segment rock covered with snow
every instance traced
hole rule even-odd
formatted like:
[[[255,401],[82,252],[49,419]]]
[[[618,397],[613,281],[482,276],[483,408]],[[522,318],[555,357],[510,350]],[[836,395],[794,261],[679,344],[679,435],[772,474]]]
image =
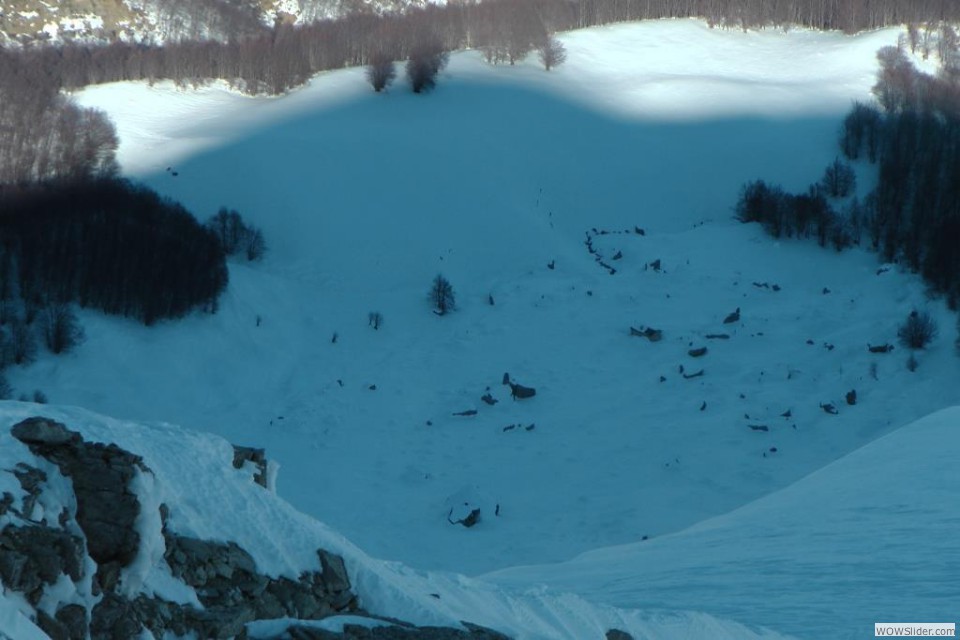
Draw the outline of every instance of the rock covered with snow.
[[[301,573],[297,579],[263,576],[251,554],[234,542],[221,542],[180,535],[167,528],[167,521],[179,506],[162,503],[157,507],[164,549],[162,560],[171,577],[194,591],[197,602],[175,602],[137,587],[130,570],[148,544],[140,543],[153,534],[147,525],[158,520],[141,518],[142,505],[135,480],[139,475],[155,478],[141,457],[113,444],[90,442],[58,421],[34,416],[15,424],[9,432],[43,462],[53,465],[47,472],[22,463],[16,475],[29,499],[39,500],[52,473],[72,490],[59,512],[34,523],[28,498],[19,512],[13,506],[15,499],[8,493],[8,522],[0,532],[0,575],[6,588],[21,594],[36,611],[38,626],[52,638],[86,637],[88,630],[92,638],[132,637],[147,629],[158,637],[169,631],[178,635],[192,632],[208,638],[227,638],[242,634],[246,623],[256,619],[285,617],[315,619],[358,608],[342,558],[321,548],[318,552],[321,570]],[[263,463],[263,451],[238,448],[234,458]],[[73,597],[85,598],[92,606],[78,610]]]

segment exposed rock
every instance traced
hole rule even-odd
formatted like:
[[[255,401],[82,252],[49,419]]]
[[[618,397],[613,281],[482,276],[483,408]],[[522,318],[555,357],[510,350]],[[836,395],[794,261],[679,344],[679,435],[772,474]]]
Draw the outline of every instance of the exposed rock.
[[[481,395],[481,400],[488,405],[492,406],[498,403],[498,400],[491,395],[488,390],[482,397]]]
[[[21,462],[17,464],[13,471],[14,475],[27,495],[23,498],[21,510],[22,517],[26,519],[32,519],[33,510],[37,500],[41,492],[43,483],[48,479],[46,473],[41,470]]]
[[[30,525],[22,527],[8,525],[0,533],[0,578],[6,588],[23,593],[32,605],[38,603],[44,586],[54,584],[63,573],[75,582],[81,579],[84,554],[83,541],[65,531],[41,525]]]
[[[351,584],[342,558],[323,549],[318,549],[318,555],[320,560],[322,573],[321,577],[324,585],[328,592],[335,593],[347,591],[351,590]]]
[[[647,338],[650,342],[657,342],[661,340],[663,336],[662,330],[656,329],[649,327],[645,327],[641,329],[637,329],[633,327],[630,327],[630,334],[631,336]]]
[[[52,640],[71,640],[68,629],[60,622],[42,610],[38,610],[37,615],[37,626]]]
[[[18,439],[28,445],[32,452],[56,464],[64,475],[70,477],[77,500],[76,520],[86,537],[89,555],[100,565],[116,561],[122,567],[128,565],[136,555],[139,544],[139,536],[133,525],[141,508],[136,497],[129,489],[129,484],[137,470],[148,471],[140,458],[115,446],[84,442],[79,434],[68,430],[64,425],[45,418],[35,417],[23,421],[13,427],[11,433]]]
[[[705,347],[701,347],[688,350],[688,355],[695,358],[701,357],[705,355],[708,351],[707,347],[703,346]]]
[[[302,627],[289,627],[286,632],[292,640],[510,640],[509,637],[490,629],[463,622],[464,630],[434,626],[418,627],[410,625],[398,624],[370,627],[346,623],[342,633]]]
[[[253,481],[267,489],[267,462],[264,449],[233,445],[234,452],[233,467],[240,470],[247,461],[252,462],[256,467],[258,471],[254,474]]]
[[[481,508],[472,508],[465,517],[456,519],[452,517],[453,512],[452,508],[448,516],[448,522],[451,524],[460,524],[466,528],[470,528],[476,525],[480,521],[481,513]]]
[[[820,406],[823,411],[827,413],[832,415],[836,415],[839,413],[836,407],[831,403],[821,403]]]
[[[321,570],[304,572],[296,578],[266,576],[258,572],[253,556],[234,542],[209,541],[177,535],[167,527],[173,505],[159,506],[161,528],[166,548],[164,557],[173,576],[195,590],[203,609],[141,594],[132,596],[117,593],[121,572],[137,554],[139,542],[134,526],[141,504],[129,484],[137,473],[150,473],[141,458],[116,446],[85,442],[80,435],[53,421],[35,417],[18,424],[12,432],[36,454],[53,462],[72,483],[76,498],[76,513],[65,509],[56,520],[61,528],[33,522],[18,527],[9,523],[0,533],[0,577],[4,589],[22,594],[27,603],[37,607],[47,587],[67,577],[75,583],[92,578],[84,573],[93,560],[97,562],[97,575],[92,577],[93,591],[100,599],[90,612],[78,604],[63,605],[51,616],[49,610],[36,612],[38,626],[53,640],[128,640],[150,632],[154,637],[185,636],[216,640],[246,637],[245,624],[256,619],[318,619],[341,613],[361,613],[342,557],[321,549],[317,551]],[[291,630],[289,636],[305,638],[328,637],[340,638],[504,640],[502,634],[465,624],[466,629],[418,628],[396,621],[378,631],[355,626],[331,637],[315,630]],[[38,501],[46,485],[46,475],[37,469],[21,464],[14,471],[29,496]],[[233,464],[237,467],[253,461],[264,476],[266,460],[262,450],[236,446]],[[15,496],[5,492],[0,503],[4,512],[14,512]],[[459,523],[469,527],[479,521],[481,511],[477,507]],[[82,530],[85,539],[69,533]]]
[[[67,630],[67,638],[70,640],[85,640],[86,636],[87,622],[87,617],[86,610],[82,605],[74,604],[64,606],[57,610],[55,618]]]
[[[455,416],[466,417],[477,415],[478,411],[474,409],[469,409],[471,410],[466,410],[458,412],[455,412],[451,415]]]
[[[101,601],[92,610],[90,629],[91,638],[98,640],[124,640],[136,637],[143,628],[130,601],[113,593],[106,593]]]
[[[68,444],[75,444],[81,441],[79,434],[68,430],[64,425],[42,417],[31,417],[15,425],[11,430],[11,434],[23,443],[30,445],[44,445],[52,447]]]
[[[855,389],[854,389],[846,393],[846,401],[848,405],[855,405],[857,402],[857,393]]]
[[[727,315],[723,321],[724,324],[728,324],[735,323],[740,321],[740,308],[738,307],[735,311]]]
[[[748,427],[752,430],[757,431],[768,432],[770,428],[766,425],[760,424],[749,424]]]
[[[632,635],[624,631],[617,629],[611,629],[607,631],[605,636],[606,640],[634,640]]]
[[[526,386],[511,382],[509,385],[511,389],[511,397],[514,399],[527,399],[536,396],[536,389],[531,387],[526,387]]]
[[[535,388],[525,386],[512,381],[508,373],[505,373],[503,377],[503,384],[509,386],[511,389],[511,396],[514,400],[519,399],[526,399],[535,396],[536,392]]]
[[[224,543],[196,539],[165,533],[167,548],[165,556],[173,575],[196,589],[199,598],[207,613],[219,615],[214,621],[221,626],[239,618],[247,618],[249,612],[250,619],[288,617],[302,619],[319,619],[341,611],[356,610],[356,602],[342,558],[323,550],[318,551],[322,572],[305,572],[295,581],[284,577],[270,578],[257,573],[255,562],[245,550],[232,542]]]
[[[890,344],[876,345],[870,345],[868,342],[868,350],[872,353],[888,353],[894,350],[894,346]]]

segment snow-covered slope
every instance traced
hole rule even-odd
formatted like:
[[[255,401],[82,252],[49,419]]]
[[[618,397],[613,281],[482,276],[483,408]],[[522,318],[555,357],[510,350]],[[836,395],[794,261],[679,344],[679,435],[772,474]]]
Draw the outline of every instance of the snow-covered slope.
[[[420,624],[457,627],[462,619],[497,629],[518,640],[601,638],[608,628],[621,628],[640,638],[695,638],[705,633],[720,639],[779,638],[775,633],[755,631],[701,614],[659,615],[592,605],[575,596],[552,594],[542,590],[517,595],[486,583],[450,574],[417,573],[400,565],[372,559],[328,527],[298,512],[277,496],[252,482],[249,470],[232,468],[233,448],[223,439],[165,424],[146,425],[114,420],[79,409],[6,402],[0,404],[0,489],[14,497],[13,507],[21,507],[23,494],[12,472],[21,462],[48,474],[32,517],[52,522],[72,498],[70,483],[50,463],[37,456],[10,433],[11,426],[37,415],[60,422],[89,442],[112,443],[141,457],[147,468],[135,490],[147,517],[159,504],[165,504],[170,515],[166,523],[169,532],[199,539],[236,543],[252,555],[257,571],[272,577],[284,576],[294,580],[304,571],[318,571],[317,547],[342,556],[361,606],[368,612]],[[138,519],[140,555],[123,573],[123,590],[133,593],[141,592],[175,601],[177,597],[195,601],[196,594],[172,577],[164,555],[159,516]],[[34,612],[21,595],[5,588],[0,598],[0,639],[29,640],[46,637],[27,619]],[[89,609],[101,598],[65,579],[44,588],[40,606],[52,614],[62,603],[80,604]],[[254,621],[248,625],[253,637],[278,637],[290,620]],[[0,528],[27,524],[10,513],[0,513]],[[337,628],[337,618],[318,623],[324,628]]]
[[[17,389],[43,388],[52,399],[131,418],[171,421],[267,448],[286,471],[278,491],[298,508],[329,522],[371,553],[417,566],[477,573],[518,564],[559,561],[593,548],[674,532],[768,494],[907,422],[959,400],[949,312],[912,275],[878,268],[875,256],[858,250],[837,254],[800,241],[773,242],[758,229],[733,222],[731,207],[743,182],[759,177],[802,191],[835,158],[837,124],[852,100],[869,98],[877,48],[897,41],[894,29],[850,38],[837,34],[716,31],[694,21],[664,21],[581,31],[564,36],[570,61],[549,74],[533,63],[491,69],[473,52],[456,54],[435,93],[418,97],[399,85],[385,95],[372,94],[358,69],[324,74],[303,89],[279,99],[250,99],[214,87],[181,93],[167,86],[111,85],[84,91],[81,102],[106,109],[118,122],[122,166],[206,217],[225,204],[264,229],[272,251],[263,265],[236,264],[219,313],[147,329],[123,320],[84,314],[89,342],[67,359],[44,359],[10,377]],[[896,327],[913,307],[930,309],[943,330],[912,374],[904,368],[907,353],[870,354],[866,345],[895,341]],[[460,310],[441,319],[431,313],[425,294],[436,272],[444,272],[457,291]],[[483,508],[481,524],[469,530],[446,523],[451,506],[463,498]],[[536,398],[513,403],[500,383],[504,372],[537,389]],[[642,324],[665,331],[658,344],[628,335]],[[612,276],[587,252],[585,237],[618,272]],[[370,311],[382,312],[385,325],[376,332],[366,322]],[[479,401],[488,386],[500,403],[491,407]],[[725,326],[723,318],[739,306],[741,322]],[[862,194],[871,184],[869,168],[860,167]],[[710,349],[700,360],[687,353],[700,345]],[[828,415],[819,405],[835,404],[841,415]],[[856,389],[857,405],[844,401]]]
[[[693,606],[713,614],[769,626],[805,638],[859,638],[871,636],[874,622],[915,620],[954,622],[960,590],[956,577],[960,567],[960,542],[955,533],[960,520],[960,475],[954,471],[960,452],[960,408],[946,409],[901,428],[784,489],[723,516],[700,523],[677,534],[640,543],[589,552],[569,562],[551,566],[515,568],[488,577],[497,583],[514,587],[542,583],[604,603],[678,610]]]

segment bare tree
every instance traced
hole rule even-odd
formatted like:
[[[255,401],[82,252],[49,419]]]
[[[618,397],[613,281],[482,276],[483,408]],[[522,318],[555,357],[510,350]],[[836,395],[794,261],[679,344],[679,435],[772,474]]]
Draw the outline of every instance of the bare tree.
[[[9,352],[9,356],[5,355],[4,360],[16,364],[26,364],[31,362],[35,359],[37,350],[36,341],[32,332],[26,322],[20,318],[16,318],[11,322],[10,331],[10,338],[8,344]]]
[[[250,226],[246,235],[245,246],[245,253],[248,261],[256,261],[261,260],[267,249],[265,239],[261,230],[258,228]]]
[[[551,36],[546,41],[542,43],[538,49],[539,59],[544,66],[545,70],[550,71],[553,67],[558,66],[566,61],[566,51],[564,45],[557,39]]]
[[[838,158],[828,166],[820,183],[820,185],[830,197],[839,198],[844,198],[851,194],[856,184],[856,176],[851,166]]]
[[[915,310],[910,313],[905,322],[898,329],[898,337],[903,346],[910,349],[921,349],[926,347],[938,334],[938,328],[936,322],[928,312],[919,312]]]
[[[396,76],[396,71],[393,59],[387,54],[383,52],[377,52],[372,55],[366,72],[368,80],[372,86],[375,92],[380,92],[389,86]]]
[[[435,278],[431,287],[429,297],[432,304],[435,308],[434,312],[438,315],[445,315],[446,313],[455,309],[455,294],[451,284],[442,274],[438,274]]]
[[[426,92],[434,88],[436,84],[436,78],[439,73],[446,65],[450,54],[443,49],[441,43],[435,39],[427,39],[414,47],[411,51],[406,67],[407,75],[414,93],[421,93]]]
[[[65,303],[49,303],[42,311],[39,318],[40,324],[40,330],[47,348],[54,354],[59,354],[67,352],[79,345],[84,339],[84,332],[70,306]]]

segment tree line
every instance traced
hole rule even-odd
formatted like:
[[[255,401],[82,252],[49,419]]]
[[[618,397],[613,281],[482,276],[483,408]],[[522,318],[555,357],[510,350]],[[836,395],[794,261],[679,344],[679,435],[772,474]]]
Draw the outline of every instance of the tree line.
[[[758,180],[743,187],[736,209],[738,217],[745,222],[759,221],[771,235],[816,235],[822,245],[832,242],[837,249],[861,243],[878,252],[885,262],[900,262],[923,276],[933,290],[946,296],[950,308],[960,307],[960,74],[958,70],[956,45],[945,53],[943,69],[936,76],[917,71],[902,49],[886,48],[877,53],[881,68],[873,91],[877,104],[855,104],[842,123],[839,140],[840,150],[849,161],[863,161],[877,165],[877,185],[862,201],[851,195],[852,188],[830,193],[829,184],[842,188],[845,180],[852,180],[852,168],[839,160],[828,168],[823,180],[810,188],[807,194],[793,195]]]
[[[196,83],[223,78],[250,93],[279,94],[301,84],[318,71],[371,64],[381,57],[404,61],[423,42],[438,42],[445,51],[467,48],[479,49],[491,63],[513,63],[546,44],[550,33],[618,22],[663,18],[702,17],[714,26],[737,28],[807,26],[819,29],[841,29],[849,33],[893,24],[960,21],[960,4],[951,0],[730,0],[487,0],[476,2],[464,0],[382,15],[360,11],[335,20],[322,20],[303,25],[281,24],[272,29],[255,30],[237,18],[237,34],[227,41],[186,40],[158,46],[118,41],[106,46],[75,44],[31,49],[19,53],[22,65],[36,70],[61,87],[74,88],[113,81],[170,79],[180,83]]]
[[[50,304],[74,303],[113,314],[135,318],[148,325],[165,318],[180,318],[197,306],[213,312],[228,280],[225,251],[212,228],[201,223],[183,207],[142,186],[114,177],[65,182],[41,183],[0,189],[0,303],[8,308],[21,308],[28,325],[38,310]]]
[[[76,179],[113,173],[116,169],[115,156],[118,141],[113,127],[106,115],[96,110],[81,108],[60,93],[60,83],[43,69],[27,63],[21,54],[0,48],[0,184],[55,179]]]

